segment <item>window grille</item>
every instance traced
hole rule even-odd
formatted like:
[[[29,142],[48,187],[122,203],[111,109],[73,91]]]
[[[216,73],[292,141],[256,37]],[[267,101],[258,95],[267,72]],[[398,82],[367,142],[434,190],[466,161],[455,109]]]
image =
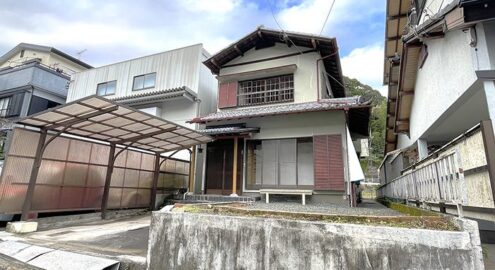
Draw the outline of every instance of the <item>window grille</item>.
[[[247,106],[265,104],[288,102],[292,102],[294,99],[294,84],[293,73],[288,75],[285,75],[267,78],[245,81],[239,82],[238,96],[238,106]]]

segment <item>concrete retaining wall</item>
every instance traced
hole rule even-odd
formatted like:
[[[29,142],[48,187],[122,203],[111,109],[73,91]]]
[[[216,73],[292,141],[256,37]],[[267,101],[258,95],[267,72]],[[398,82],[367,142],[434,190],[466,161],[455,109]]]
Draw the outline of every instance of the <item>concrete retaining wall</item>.
[[[152,216],[148,254],[148,269],[155,269],[477,269],[484,269],[479,237],[476,222],[458,219],[456,220],[462,228],[462,232],[441,231],[328,223],[245,217],[220,216],[190,213],[154,212]]]

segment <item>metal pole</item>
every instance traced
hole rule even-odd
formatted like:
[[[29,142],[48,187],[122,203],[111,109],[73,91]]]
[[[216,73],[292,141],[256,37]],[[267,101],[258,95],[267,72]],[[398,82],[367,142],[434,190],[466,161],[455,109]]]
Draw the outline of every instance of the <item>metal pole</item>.
[[[160,172],[160,155],[161,154],[157,153],[155,155],[155,161],[153,178],[152,187],[150,198],[150,210],[152,211],[156,209],[155,205],[156,205],[157,185],[158,180]]]
[[[28,220],[28,214],[31,209],[32,201],[33,193],[34,195],[35,186],[42,160],[43,153],[45,148],[45,142],[47,135],[47,129],[41,129],[38,144],[36,151],[32,169],[29,181],[25,199],[23,205],[22,211],[21,220],[24,221]]]
[[[107,171],[105,181],[104,191],[103,194],[101,208],[101,215],[102,219],[106,219],[107,204],[108,206],[109,189],[111,180],[111,176],[112,176],[115,158],[114,155],[115,155],[115,151],[116,145],[114,144],[110,144],[110,148],[108,160]]]
[[[238,157],[237,159],[238,153],[238,137],[234,137],[234,141],[233,162],[233,179],[232,192],[231,196],[236,196],[237,194],[237,163]]]

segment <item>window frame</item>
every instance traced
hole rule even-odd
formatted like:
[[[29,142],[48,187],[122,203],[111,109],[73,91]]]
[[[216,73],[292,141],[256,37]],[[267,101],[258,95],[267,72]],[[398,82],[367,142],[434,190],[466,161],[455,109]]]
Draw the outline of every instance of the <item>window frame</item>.
[[[139,75],[133,77],[132,87],[132,91],[138,91],[155,88],[156,86],[156,72],[150,72],[152,73],[148,73]],[[153,86],[151,86],[145,87],[146,77],[146,76],[150,76],[148,75],[154,75],[154,81]],[[143,79],[142,88],[135,88],[135,82],[137,78],[139,78],[142,77]]]
[[[12,96],[7,96],[3,97],[0,97],[0,101],[6,100],[7,102],[7,106],[4,108],[0,108],[0,118],[5,118],[9,117],[10,109],[12,102]],[[1,101],[0,103],[3,105],[3,104]]]
[[[294,73],[288,73],[274,76],[238,81],[237,96],[237,107],[243,107],[281,103],[294,102],[295,89],[294,78]],[[269,83],[274,79],[278,79],[278,82],[269,84],[272,88],[277,84],[277,89],[273,89],[267,90]],[[284,84],[289,84],[289,87],[280,87]],[[257,88],[263,88],[263,90],[259,90],[252,91]],[[249,86],[243,86],[248,83],[252,84]],[[283,78],[288,78],[284,81],[280,80]],[[262,101],[252,101],[262,99]]]
[[[299,151],[299,143],[311,143],[312,152],[313,160],[312,159],[314,169],[314,136],[303,136],[301,137],[278,138],[270,139],[248,139],[244,140],[244,150],[243,157],[245,164],[243,171],[243,192],[257,192],[261,189],[266,188],[282,189],[293,188],[306,189],[310,188],[314,188],[315,184],[315,176],[313,173],[313,183],[314,184],[310,185],[300,182],[304,182],[299,178],[300,175],[298,171],[299,161],[301,157]],[[290,139],[295,139],[296,149],[295,157],[296,175],[296,184],[287,186],[288,185],[280,185],[280,175],[277,176],[277,182],[276,186],[267,186],[264,181],[263,176],[261,176],[261,183],[252,185],[252,183],[248,183],[250,178],[249,171],[248,164],[256,166],[256,163],[251,163],[248,159],[248,154],[249,148],[248,144],[259,144],[261,147],[260,151],[263,151],[262,144],[263,141],[272,141],[287,140]],[[260,162],[263,163],[264,154],[265,153],[261,152],[261,158]],[[277,170],[280,171],[280,161],[278,161],[279,165]],[[256,182],[256,176],[254,176],[254,182]],[[263,165],[260,166],[263,168]]]
[[[100,83],[97,84],[96,95],[99,96],[104,96],[115,95],[116,91],[117,80],[111,80],[113,81],[108,81]],[[107,92],[107,88],[109,83],[113,83],[114,81],[115,85],[114,92],[109,94]],[[98,90],[100,85],[105,85],[105,94],[103,95],[99,95]]]

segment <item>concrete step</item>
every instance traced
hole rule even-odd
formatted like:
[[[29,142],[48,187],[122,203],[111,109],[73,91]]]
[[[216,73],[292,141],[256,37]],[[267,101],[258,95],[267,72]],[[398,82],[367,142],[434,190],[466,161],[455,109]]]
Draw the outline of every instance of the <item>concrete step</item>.
[[[256,201],[261,199],[261,197],[259,196],[232,196],[212,195],[192,194],[188,194],[183,197],[179,198],[175,198],[186,202],[190,201],[199,202],[238,202],[253,203]]]

